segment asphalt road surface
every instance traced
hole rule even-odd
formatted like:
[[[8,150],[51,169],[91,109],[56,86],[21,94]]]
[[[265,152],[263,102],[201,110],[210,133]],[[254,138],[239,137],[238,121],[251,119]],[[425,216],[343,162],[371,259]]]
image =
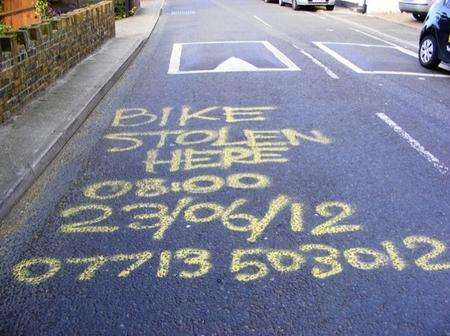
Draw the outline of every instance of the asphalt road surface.
[[[298,11],[256,0],[167,0],[157,28],[138,58],[56,159],[1,225],[0,334],[11,335],[450,335],[450,317],[450,211],[449,167],[450,163],[450,73],[443,69],[433,72],[422,69],[415,56],[418,30],[343,10]]]

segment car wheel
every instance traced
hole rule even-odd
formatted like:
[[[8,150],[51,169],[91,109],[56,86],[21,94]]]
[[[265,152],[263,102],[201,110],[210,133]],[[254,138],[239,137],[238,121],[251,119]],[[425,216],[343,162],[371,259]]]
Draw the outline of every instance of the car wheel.
[[[336,6],[332,5],[327,5],[326,8],[327,11],[331,11],[335,9],[333,8]]]
[[[440,61],[438,57],[438,46],[436,40],[433,35],[427,35],[420,41],[419,52],[419,60],[421,65],[427,68],[432,69],[436,68],[439,65]]]
[[[298,5],[296,0],[292,0],[292,9],[295,10],[295,11],[299,9],[299,5]]]
[[[279,0],[279,4],[280,6],[284,6],[285,4],[283,0]]]
[[[426,17],[427,16],[421,13],[413,13],[412,15],[417,21],[422,22],[425,20]]]

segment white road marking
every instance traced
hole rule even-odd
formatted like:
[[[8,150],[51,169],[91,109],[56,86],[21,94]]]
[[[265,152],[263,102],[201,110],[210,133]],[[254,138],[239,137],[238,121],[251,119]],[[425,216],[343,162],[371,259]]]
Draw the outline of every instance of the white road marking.
[[[259,21],[266,26],[270,28],[274,28],[273,27],[262,19],[255,15],[254,14],[254,18]]]
[[[235,72],[252,71],[256,71],[259,69],[258,68],[251,64],[239,58],[235,57],[231,57],[226,60],[217,66],[214,70],[224,72]]]
[[[303,11],[305,12],[301,12],[303,13],[316,17],[316,14],[309,12]]]
[[[175,44],[186,45],[193,45],[212,44],[233,44],[252,43],[261,43],[264,41],[258,40],[238,41],[234,40],[232,41],[228,41],[224,40],[226,41],[207,41],[193,42],[189,42],[177,43]]]
[[[417,55],[411,51],[391,43],[387,42],[390,45],[374,45],[357,43],[337,42],[312,42],[317,46],[324,51],[341,63],[349,68],[355,72],[360,74],[375,75],[391,75],[414,76],[426,77],[441,78],[450,78],[450,75],[437,73],[423,73],[400,71],[373,71],[365,70],[359,67],[355,64],[327,46],[328,45],[344,45],[361,47],[374,48],[389,48],[397,50],[410,56],[417,57]]]
[[[327,13],[323,13],[328,17],[342,22],[349,24],[362,28],[363,28],[378,34],[389,38],[398,42],[412,47],[417,48],[417,44],[407,41],[401,39],[396,37],[382,32],[375,29],[359,23],[354,22],[350,20],[335,16],[336,15],[331,15]]]
[[[284,64],[290,69],[300,71],[300,68],[295,64],[288,58],[279,50],[270,43],[267,41],[263,41],[262,43],[264,44],[266,48],[270,51]]]
[[[359,46],[363,47],[382,48],[397,48],[389,45],[377,45],[361,43],[347,42],[321,42],[327,44],[340,45]]]
[[[364,71],[364,74],[373,75],[395,75],[410,76],[414,76],[419,77],[419,76],[423,77],[442,78],[450,78],[450,75],[441,74],[427,73],[406,72],[396,71]]]
[[[418,141],[413,138],[405,131],[391,119],[383,113],[377,113],[376,115],[390,127],[399,135],[408,142],[410,146],[414,149],[422,156],[430,162],[440,173],[444,175],[448,173],[449,168],[442,163],[431,153],[424,148]]]
[[[376,36],[360,30],[358,29],[352,28],[352,30],[359,33],[377,40],[385,43],[389,45],[393,46],[404,53],[416,58],[418,58],[418,56],[417,52],[406,49],[397,44],[391,42]],[[450,68],[443,63],[441,63],[439,67],[445,70],[450,71]],[[413,46],[415,50],[417,50],[419,45],[415,45],[407,43],[406,41],[400,40],[402,43],[407,44]],[[388,36],[392,39],[396,39],[395,38],[389,35],[379,32],[375,30],[377,32]],[[442,75],[440,76],[430,76],[433,77],[442,77]]]
[[[266,72],[273,71],[271,72],[290,71],[302,71],[299,67],[288,58],[279,50],[268,41],[210,41],[208,42],[198,42],[174,43],[169,65],[168,74],[196,74],[213,73],[236,72]],[[259,68],[247,62],[245,62],[238,57],[232,57],[219,64],[215,69],[209,70],[197,70],[181,71],[180,68],[183,46],[188,45],[217,44],[250,44],[248,43],[260,44],[264,45],[274,56],[277,59],[287,67],[283,68]]]
[[[361,31],[357,29],[352,28],[352,30],[374,39],[385,43],[396,48],[404,53],[416,58],[418,58],[418,57],[417,53],[402,47],[394,43],[390,42],[378,37],[368,33]]]
[[[320,15],[310,12],[305,11],[302,13],[308,14],[323,20],[326,20],[326,18]]]
[[[226,72],[219,69],[214,69],[212,70],[200,70],[184,71],[168,72],[168,74],[176,75],[197,74],[218,73],[224,73]],[[284,72],[301,71],[300,69],[296,70],[297,69],[281,68],[257,68],[257,70],[246,70],[243,72]],[[230,72],[238,72],[236,71],[227,71]],[[243,71],[238,71],[241,72]]]
[[[170,15],[177,16],[190,15],[194,15],[197,13],[193,10],[174,10],[170,12]]]
[[[335,79],[339,79],[338,75],[337,75],[330,69],[318,60],[304,50],[301,50],[302,55],[303,54],[310,59],[314,63],[325,70],[325,71],[331,78]]]
[[[178,72],[180,67],[182,48],[182,44],[174,44],[173,47],[169,65],[168,74],[174,74]]]
[[[320,42],[313,42],[313,43],[325,52],[336,59],[338,61],[352,70],[357,73],[364,73],[365,71],[343,57],[339,54],[333,50],[327,47],[324,43]]]

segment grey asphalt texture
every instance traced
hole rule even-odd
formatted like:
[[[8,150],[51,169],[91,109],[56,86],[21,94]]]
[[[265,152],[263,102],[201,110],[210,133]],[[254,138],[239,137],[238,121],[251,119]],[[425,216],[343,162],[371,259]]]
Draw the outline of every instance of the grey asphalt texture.
[[[415,249],[404,247],[403,239],[410,236],[428,236],[450,245],[450,208],[449,175],[440,172],[375,114],[385,113],[444,164],[450,164],[450,113],[449,78],[357,74],[315,46],[314,41],[387,45],[355,30],[360,30],[414,51],[412,47],[343,20],[367,26],[411,43],[418,39],[418,31],[371,17],[351,15],[347,12],[299,11],[256,0],[167,0],[159,23],[146,46],[121,80],[101,103],[56,159],[1,224],[0,334],[9,335],[450,335],[450,254],[447,250],[428,263],[446,265],[447,270],[426,271],[415,264],[416,259],[430,251],[430,245],[419,243]],[[282,155],[289,159],[287,163],[235,164],[227,170],[218,168],[171,171],[161,164],[153,174],[145,172],[144,159],[155,142],[147,137],[137,150],[113,153],[108,151],[113,145],[125,145],[105,138],[110,133],[168,130],[218,129],[229,125],[231,137],[242,137],[243,129],[264,130],[296,129],[306,134],[317,129],[333,141],[328,145],[303,140]],[[289,210],[282,210],[254,243],[248,241],[249,233],[228,230],[218,219],[205,223],[193,223],[179,216],[160,241],[152,239],[155,229],[137,231],[127,228],[134,219],[120,209],[128,204],[153,202],[166,204],[172,211],[181,197],[192,197],[195,203],[213,202],[225,206],[240,198],[249,200],[242,211],[261,218],[277,195],[286,195],[304,206],[304,231],[291,231]],[[216,73],[167,75],[173,43],[209,41],[268,41],[299,67],[302,71]],[[150,198],[137,197],[134,191],[110,200],[92,200],[82,195],[85,187],[106,180],[134,181],[146,178],[163,178],[169,185],[201,175],[227,176],[247,172],[258,173],[270,177],[270,186],[264,189],[242,190],[225,187],[215,192],[200,194],[173,192]],[[259,280],[240,282],[230,268],[232,250],[254,248],[297,251],[308,260],[299,270],[285,273],[275,270],[261,254],[255,259],[267,263],[269,273]],[[339,45],[335,50],[365,70],[405,71],[447,74],[442,70],[432,72],[422,69],[415,58],[387,47],[369,51],[352,46]],[[60,227],[72,221],[60,215],[66,209],[92,203],[111,206],[113,215],[97,225],[118,226],[118,230],[111,233],[61,233]],[[219,121],[194,119],[181,128],[176,121],[185,105],[196,111],[212,106],[273,106],[263,122],[252,121],[227,124],[220,109],[210,113]],[[381,242],[389,240],[395,244],[407,267],[397,271],[391,262],[376,269],[364,270],[351,266],[341,253],[348,248],[364,247],[382,251]],[[361,225],[361,231],[313,236],[310,231],[325,219],[314,212],[317,205],[329,201],[341,201],[356,209],[346,222]],[[183,247],[210,250],[212,267],[203,277],[183,279],[179,272],[196,270],[173,256],[168,276],[156,277],[161,250],[170,250],[174,256]],[[102,267],[90,281],[77,279],[87,264],[69,264],[66,259],[139,253],[152,250],[154,257],[127,277],[117,276],[130,262],[113,262]],[[54,276],[39,284],[20,282],[11,271],[20,261],[42,257],[60,259],[62,267]],[[160,116],[163,107],[174,107],[166,127],[158,127],[157,122],[132,128],[111,127],[116,111],[123,108],[144,108]],[[302,244],[326,244],[340,250],[341,273],[320,279],[310,273],[315,266],[326,272],[330,267],[313,260],[324,252],[299,252]],[[218,59],[229,56],[229,51],[200,51],[187,55],[182,66],[211,69],[210,52]],[[168,159],[172,150],[185,149],[169,137],[166,146],[160,149],[161,159]],[[340,77],[335,80],[303,54],[302,50],[315,57]],[[243,55],[246,61],[267,64],[265,50]],[[99,212],[84,212],[71,219],[82,221],[93,217]],[[46,267],[30,267],[30,273],[43,274]],[[218,149],[205,144],[191,147],[197,150]],[[238,273],[255,273],[249,266]],[[254,15],[269,23],[269,27],[256,20]]]

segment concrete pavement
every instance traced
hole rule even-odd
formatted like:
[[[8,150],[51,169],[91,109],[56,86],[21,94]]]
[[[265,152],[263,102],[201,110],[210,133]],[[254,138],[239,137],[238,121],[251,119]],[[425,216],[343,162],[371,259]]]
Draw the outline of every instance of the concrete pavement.
[[[157,28],[133,64],[1,225],[1,331],[6,334],[207,335],[444,335],[450,333],[449,242],[450,201],[448,171],[450,160],[448,74],[444,69],[434,72],[422,69],[414,56],[418,31],[375,18],[337,12],[299,11],[255,0],[217,0],[167,1]]]

